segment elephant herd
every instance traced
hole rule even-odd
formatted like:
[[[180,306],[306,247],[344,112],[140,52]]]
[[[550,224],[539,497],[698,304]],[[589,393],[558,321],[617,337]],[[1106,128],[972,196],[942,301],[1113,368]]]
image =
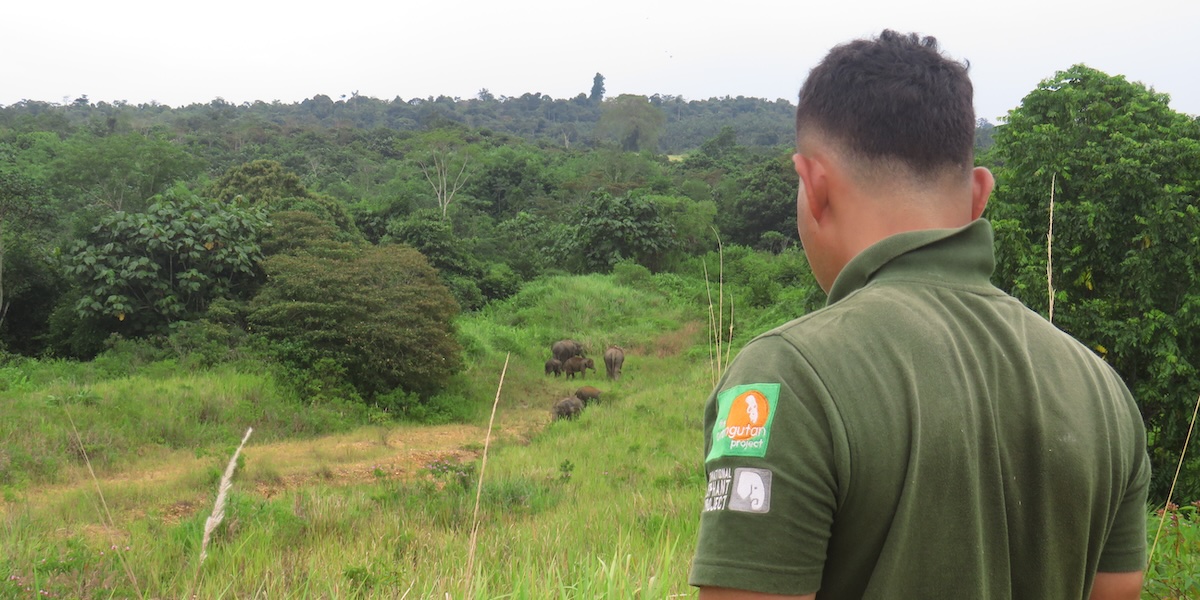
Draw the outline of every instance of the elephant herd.
[[[595,361],[584,356],[584,349],[582,343],[572,340],[561,340],[551,345],[552,357],[545,364],[545,374],[557,376],[565,374],[567,378],[574,379],[576,374],[585,377],[587,369],[596,372]],[[624,358],[624,351],[621,347],[613,345],[608,347],[604,354],[604,359],[607,377],[612,380],[620,379]]]
[[[595,361],[585,356],[584,347],[580,342],[570,339],[557,341],[551,346],[552,356],[545,364],[545,374],[557,376],[565,374],[566,378],[574,379],[576,374],[586,378],[587,368],[596,373]],[[554,419],[575,419],[590,402],[599,403],[602,392],[597,388],[590,386],[583,386],[576,390],[573,396],[564,398],[555,403],[551,411]],[[624,350],[619,346],[608,346],[604,354],[604,360],[607,377],[611,380],[620,380],[624,359]]]

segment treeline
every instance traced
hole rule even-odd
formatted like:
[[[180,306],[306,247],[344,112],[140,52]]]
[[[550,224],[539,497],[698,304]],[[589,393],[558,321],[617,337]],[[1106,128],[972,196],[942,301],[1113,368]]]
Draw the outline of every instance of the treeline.
[[[87,359],[118,339],[154,339],[219,359],[231,348],[251,348],[287,371],[307,398],[351,397],[391,410],[419,405],[444,386],[463,363],[452,315],[509,297],[527,281],[550,274],[618,271],[626,277],[675,276],[678,290],[702,280],[721,240],[728,284],[737,294],[743,331],[777,324],[821,302],[795,238],[796,177],[791,165],[791,107],[755,100],[688,102],[631,96],[606,99],[594,93],[564,101],[537,96],[385,102],[367,98],[315,99],[292,105],[210,103],[188,107],[24,103],[0,109],[0,341],[9,353]],[[1168,484],[1200,386],[1200,201],[1200,121],[1169,109],[1167,96],[1080,65],[1043,82],[998,126],[980,122],[978,161],[993,168],[999,183],[987,213],[997,231],[997,284],[1049,317],[1052,296],[1054,322],[1092,347],[1130,383],[1148,424],[1158,491]],[[696,109],[736,112],[717,121],[778,120],[762,138],[731,125],[673,142],[669,129]],[[1184,465],[1192,496],[1200,495],[1200,457]],[[1053,264],[1046,250],[1050,197],[1054,198]]]
[[[91,102],[85,95],[65,105],[26,100],[0,109],[0,127],[29,131],[51,131],[61,135],[85,128],[97,134],[158,130],[208,146],[220,146],[227,152],[267,144],[271,138],[303,131],[335,129],[384,130],[399,132],[414,132],[454,125],[506,134],[546,146],[591,148],[614,143],[624,149],[679,154],[696,148],[726,127],[734,128],[739,145],[766,147],[791,144],[794,103],[781,99],[772,101],[741,96],[692,100],[673,95],[603,97],[603,78],[598,74],[600,88],[565,100],[537,93],[498,98],[483,88],[475,98],[437,97],[383,100],[354,94],[335,99],[319,94],[298,103],[262,102],[232,104],[218,98],[208,103],[174,108],[154,103],[134,105],[122,102]]]

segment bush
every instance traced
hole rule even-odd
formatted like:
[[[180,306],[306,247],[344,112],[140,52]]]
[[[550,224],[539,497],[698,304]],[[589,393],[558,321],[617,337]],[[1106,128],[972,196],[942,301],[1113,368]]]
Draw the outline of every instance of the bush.
[[[515,294],[520,290],[522,283],[522,277],[506,264],[502,263],[493,263],[488,266],[484,275],[479,284],[479,288],[486,302],[505,299]]]
[[[613,274],[615,279],[618,284],[634,287],[643,287],[647,285],[651,282],[652,275],[649,269],[635,262],[628,260],[623,260],[616,263],[613,267]]]
[[[343,255],[332,257],[308,255],[276,255],[263,263],[269,280],[252,302],[248,320],[253,331],[275,342],[277,351],[284,363],[299,370],[309,369],[326,360],[324,371],[332,371],[369,400],[398,388],[427,398],[438,392],[462,366],[461,349],[455,338],[451,321],[459,308],[438,275],[419,252],[406,246],[391,245],[360,250],[347,249]]]

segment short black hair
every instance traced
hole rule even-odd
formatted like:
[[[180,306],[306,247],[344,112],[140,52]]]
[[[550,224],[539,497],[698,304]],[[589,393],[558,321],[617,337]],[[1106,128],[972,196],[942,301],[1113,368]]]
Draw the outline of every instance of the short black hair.
[[[812,69],[800,92],[796,118],[797,139],[811,131],[838,143],[856,158],[904,165],[917,177],[933,177],[950,170],[969,171],[973,166],[975,117],[973,103],[973,87],[967,72],[970,64],[952,60],[942,55],[935,38],[885,30],[874,39],[854,41],[834,47],[818,66]]]

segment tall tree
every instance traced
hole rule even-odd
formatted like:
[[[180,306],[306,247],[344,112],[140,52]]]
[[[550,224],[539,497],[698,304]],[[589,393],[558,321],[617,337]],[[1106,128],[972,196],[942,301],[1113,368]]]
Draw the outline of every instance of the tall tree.
[[[997,275],[1000,284],[1033,308],[1049,313],[1047,236],[1050,198],[1054,195],[1052,256],[1053,322],[1090,346],[1122,375],[1139,403],[1149,431],[1155,478],[1153,493],[1163,498],[1186,434],[1200,379],[1200,254],[1195,251],[1200,242],[1200,121],[1169,109],[1167,95],[1079,64],[1040,83],[995,133],[999,184],[988,214],[995,224],[999,257]],[[1200,462],[1189,462],[1183,496],[1200,496]]]
[[[465,140],[457,128],[443,128],[433,130],[404,142],[409,154],[432,189],[442,220],[447,218],[449,208],[458,193],[468,181],[472,173],[472,159],[476,149]]]
[[[608,137],[616,142],[623,150],[632,152],[648,150],[657,151],[659,136],[666,121],[666,116],[660,108],[652,104],[645,96],[623,94],[615,98],[605,102],[597,128],[600,134]]]
[[[605,92],[605,79],[603,75],[597,72],[594,77],[590,94],[588,98],[591,103],[598,104],[603,101]]]

